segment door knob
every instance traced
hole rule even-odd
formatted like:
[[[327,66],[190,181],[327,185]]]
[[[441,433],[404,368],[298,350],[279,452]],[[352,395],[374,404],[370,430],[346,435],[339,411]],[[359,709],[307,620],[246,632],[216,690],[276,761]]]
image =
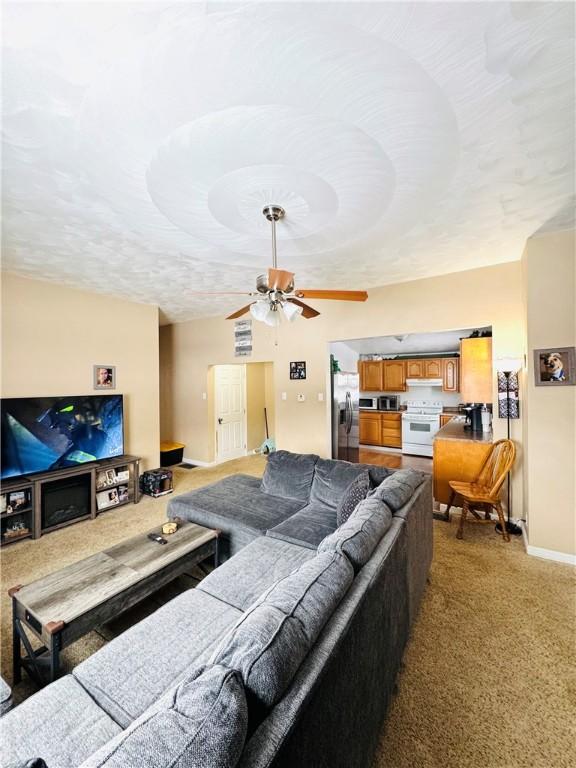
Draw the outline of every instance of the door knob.
[[[218,418],[218,424],[222,425],[221,424],[223,423],[223,419],[222,418]]]

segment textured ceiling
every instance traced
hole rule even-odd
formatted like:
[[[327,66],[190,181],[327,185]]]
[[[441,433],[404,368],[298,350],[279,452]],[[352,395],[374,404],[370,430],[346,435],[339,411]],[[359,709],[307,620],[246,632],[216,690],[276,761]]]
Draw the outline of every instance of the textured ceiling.
[[[570,222],[574,181],[574,6],[569,3],[166,3],[46,3],[4,3],[3,58],[3,268],[17,273],[159,305],[165,318],[175,321],[222,313],[242,303],[242,297],[202,297],[194,290],[252,290],[256,275],[270,265],[269,226],[259,211],[267,202],[285,206],[288,215],[278,226],[279,266],[296,271],[299,287],[363,288],[519,259],[526,238],[550,221]]]

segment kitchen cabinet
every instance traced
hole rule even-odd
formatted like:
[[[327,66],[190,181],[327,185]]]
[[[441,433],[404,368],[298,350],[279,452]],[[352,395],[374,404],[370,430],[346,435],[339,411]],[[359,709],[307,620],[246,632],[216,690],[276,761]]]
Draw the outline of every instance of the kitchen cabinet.
[[[402,444],[402,428],[401,413],[397,412],[375,412],[361,411],[359,417],[360,444],[401,448]]]
[[[416,360],[406,360],[406,378],[424,378],[424,360]]]
[[[381,413],[381,446],[401,448],[402,446],[402,426],[401,413],[394,412],[392,413]]]
[[[381,435],[381,414],[378,412],[365,412],[361,411],[359,415],[359,438],[360,444],[373,445],[380,445]]]
[[[487,337],[461,339],[460,345],[460,390],[463,402],[474,403],[491,403],[493,399],[492,390],[493,377],[492,370],[492,337]]]
[[[442,359],[428,359],[423,361],[425,369],[424,378],[442,378]]]
[[[383,377],[384,391],[389,392],[406,390],[406,360],[388,360],[383,362],[384,368],[384,375]]]
[[[446,392],[459,392],[459,362],[457,358],[446,358],[442,360],[442,377],[443,381],[442,390]]]
[[[384,391],[383,361],[373,361],[363,360],[358,362],[359,379],[360,392],[379,392]]]
[[[442,427],[446,424],[452,419],[454,418],[455,414],[441,414],[440,417],[440,427]]]

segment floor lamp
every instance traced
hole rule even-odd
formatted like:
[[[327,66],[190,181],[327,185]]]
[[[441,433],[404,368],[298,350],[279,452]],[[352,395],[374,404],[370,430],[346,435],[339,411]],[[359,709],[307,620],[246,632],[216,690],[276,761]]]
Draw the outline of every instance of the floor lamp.
[[[497,360],[498,382],[498,414],[499,418],[507,417],[507,438],[510,439],[510,420],[519,418],[519,399],[518,394],[519,386],[518,375],[521,365],[521,360],[514,358],[504,358]],[[508,533],[514,535],[521,535],[523,529],[510,521],[511,503],[510,475],[507,477],[507,515],[506,528]],[[502,528],[499,522],[496,526],[497,532],[502,532]],[[501,398],[501,390],[505,397]]]

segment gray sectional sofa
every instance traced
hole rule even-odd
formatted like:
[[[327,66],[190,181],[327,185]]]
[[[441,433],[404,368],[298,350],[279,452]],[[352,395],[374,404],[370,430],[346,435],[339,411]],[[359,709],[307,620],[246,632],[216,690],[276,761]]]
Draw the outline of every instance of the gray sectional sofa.
[[[146,766],[153,768],[368,768],[371,763],[408,636],[424,590],[432,556],[432,505],[430,477],[413,471],[396,472],[280,451],[270,456],[263,480],[237,475],[171,500],[168,514],[220,529],[229,558],[195,588],[183,593],[103,647],[67,675],[45,688],[0,719],[3,766],[46,765],[50,768],[128,768]],[[362,486],[369,495],[357,504],[355,495]]]

